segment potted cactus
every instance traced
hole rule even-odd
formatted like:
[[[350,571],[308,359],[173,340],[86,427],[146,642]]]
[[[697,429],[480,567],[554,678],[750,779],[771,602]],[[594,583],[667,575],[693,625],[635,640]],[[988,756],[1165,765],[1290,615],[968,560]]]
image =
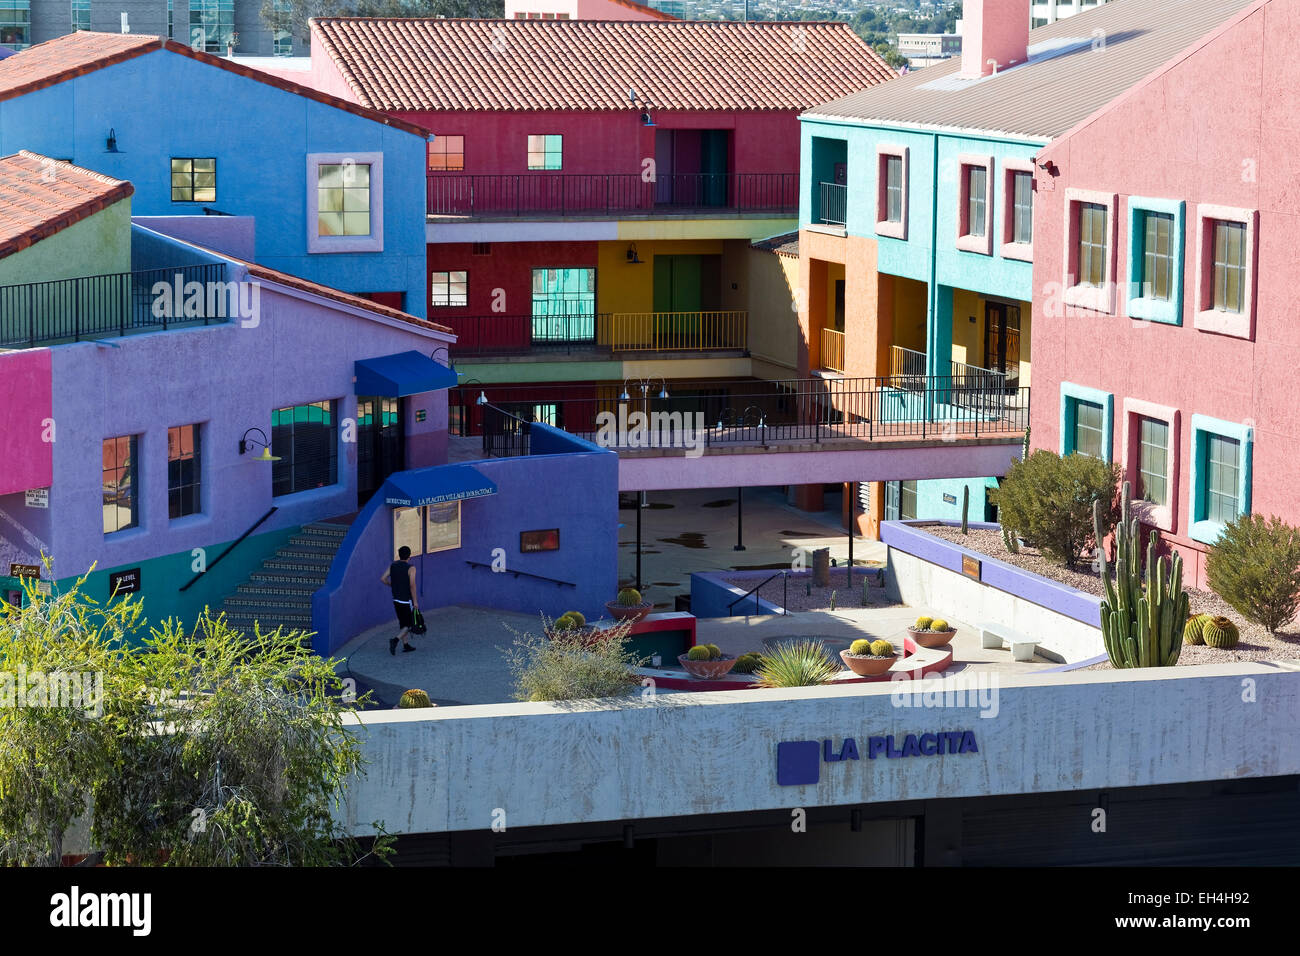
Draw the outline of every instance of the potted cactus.
[[[955,635],[956,629],[943,619],[936,619],[926,616],[921,616],[916,619],[915,623],[907,628],[910,637],[920,646],[930,648],[949,645]]]
[[[633,588],[625,588],[619,591],[615,600],[606,603],[606,608],[615,619],[636,621],[645,616],[653,606],[652,602],[644,600],[640,592]]]
[[[728,673],[738,662],[737,657],[724,655],[716,645],[695,645],[686,653],[678,657],[679,663],[688,674],[699,679],[718,679]]]
[[[874,640],[861,639],[853,641],[849,649],[840,652],[841,658],[846,667],[858,676],[876,676],[884,673],[891,668],[896,659],[894,647],[890,642],[883,640]]]

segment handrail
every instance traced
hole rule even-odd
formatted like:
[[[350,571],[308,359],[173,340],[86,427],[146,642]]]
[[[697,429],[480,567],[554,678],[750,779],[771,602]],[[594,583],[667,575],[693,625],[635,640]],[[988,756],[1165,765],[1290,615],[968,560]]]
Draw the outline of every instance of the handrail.
[[[217,564],[273,514],[278,510],[278,506],[272,506],[267,512],[245,531],[215,559],[209,564],[205,565],[204,570],[199,572],[187,583],[179,588],[180,593],[186,591],[213,567]]]
[[[552,578],[526,571],[507,568],[494,573],[503,573],[512,574],[516,579],[522,575],[553,583],[559,586],[567,586],[576,588],[577,585],[574,583]],[[466,564],[472,567],[479,567],[493,570],[493,564],[467,560]]]
[[[783,570],[772,575],[732,602],[728,606],[728,616],[732,616],[732,610],[737,603],[744,600],[752,594],[755,598],[755,605],[756,613],[761,610],[761,600],[756,593],[763,586],[778,577],[783,578],[783,595],[782,616],[788,616],[787,604],[788,600],[788,570]]]

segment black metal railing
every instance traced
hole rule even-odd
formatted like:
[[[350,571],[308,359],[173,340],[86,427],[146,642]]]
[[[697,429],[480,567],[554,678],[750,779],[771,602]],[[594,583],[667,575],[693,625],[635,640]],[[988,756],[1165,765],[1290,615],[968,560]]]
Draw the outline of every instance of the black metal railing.
[[[818,222],[839,225],[846,225],[847,197],[847,186],[842,184],[821,182],[820,186]]]
[[[433,173],[427,174],[427,212],[433,216],[605,215],[614,213],[707,212],[723,209],[750,212],[794,213],[797,209],[798,173],[698,173],[662,175],[648,182],[638,173],[589,174],[537,173],[476,175]]]
[[[225,283],[225,264],[217,263],[84,277],[0,287],[0,348],[31,347],[39,344],[127,335],[133,332],[161,329],[183,324],[225,322],[240,315],[240,291],[235,283]]]
[[[434,320],[453,329],[457,336],[457,343],[451,347],[454,354],[522,354],[532,352],[567,352],[591,350],[597,347],[597,325],[600,317],[590,314],[576,314],[544,316],[491,314],[466,316],[438,315]]]
[[[273,506],[249,527],[233,542],[228,546],[209,564],[202,570],[197,572],[188,582],[179,588],[179,592],[184,592],[200,580],[208,571],[222,560],[247,538],[273,514],[278,510],[278,506]]]
[[[783,570],[768,577],[728,605],[728,616],[732,616],[735,605],[753,596],[755,603],[755,615],[761,615],[761,601],[758,591],[766,584],[778,577],[782,577],[783,599],[781,611],[783,615],[788,615],[788,577],[789,571]]]
[[[507,568],[501,573],[512,574],[517,580],[521,575],[561,586],[576,587],[575,583],[549,577],[526,571]],[[496,571],[492,564],[470,560],[465,563],[471,567],[480,568]]]
[[[522,457],[530,454],[530,438],[532,422],[491,404],[478,405],[482,432],[484,457]]]
[[[574,399],[571,392],[535,389],[519,400],[543,410],[558,427],[607,447],[622,449],[695,449],[734,444],[770,445],[791,442],[823,442],[844,439],[917,439],[942,441],[1023,434],[1029,423],[1029,388],[1000,387],[997,383],[950,376],[887,376],[874,378],[808,379],[722,383],[723,387],[682,393],[669,384],[667,399],[637,397],[621,402],[616,389],[599,389],[596,395]],[[486,412],[477,420],[483,431],[485,455],[500,447],[508,454],[526,454],[527,420],[491,406],[478,406]],[[504,390],[499,390],[488,401],[505,401]]]

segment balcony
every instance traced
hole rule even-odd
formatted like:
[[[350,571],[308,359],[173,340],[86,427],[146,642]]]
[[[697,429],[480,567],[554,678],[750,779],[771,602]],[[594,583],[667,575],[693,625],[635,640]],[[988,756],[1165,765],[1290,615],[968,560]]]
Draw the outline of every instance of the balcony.
[[[821,368],[843,374],[845,370],[845,333],[832,329],[822,328],[821,333],[820,350]]]
[[[0,348],[11,349],[120,336],[175,327],[226,322],[238,314],[238,298],[232,302],[230,284],[225,283],[225,264],[216,263],[121,273],[0,287]],[[195,282],[203,292],[196,296],[189,294]]]
[[[820,182],[819,187],[819,204],[817,218],[817,223],[846,226],[847,196],[848,186],[829,182]]]
[[[584,314],[541,316],[514,315],[462,316],[438,316],[435,320],[454,329],[459,339],[452,349],[454,356],[601,352],[611,355],[617,352],[665,353],[670,352],[745,351],[747,347],[747,311],[704,311]]]
[[[1005,373],[950,360],[949,376],[959,388],[974,388],[982,391],[1008,393],[1008,387]],[[924,380],[927,375],[926,353],[893,345],[890,355],[890,375],[903,380]]]
[[[663,216],[705,216],[740,213],[794,216],[798,206],[798,173],[708,173],[672,174],[647,182],[638,173],[616,174],[572,174],[550,173],[471,175],[432,173],[427,175],[427,211],[430,218],[606,217],[616,215]]]

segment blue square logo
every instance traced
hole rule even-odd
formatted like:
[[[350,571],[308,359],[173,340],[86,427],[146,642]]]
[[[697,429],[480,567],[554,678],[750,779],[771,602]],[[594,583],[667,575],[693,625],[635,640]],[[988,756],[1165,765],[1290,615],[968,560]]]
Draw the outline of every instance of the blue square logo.
[[[777,783],[784,786],[814,784],[819,783],[820,747],[817,741],[798,741],[796,742],[780,742],[777,746]]]

